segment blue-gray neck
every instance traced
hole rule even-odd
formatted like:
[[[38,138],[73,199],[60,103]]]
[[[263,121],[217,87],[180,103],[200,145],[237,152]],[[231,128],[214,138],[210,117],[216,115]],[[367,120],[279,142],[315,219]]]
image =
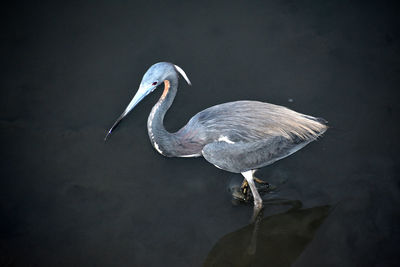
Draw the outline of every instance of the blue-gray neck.
[[[164,117],[167,111],[170,107],[175,97],[177,92],[178,82],[178,76],[176,72],[172,72],[164,80],[164,91],[158,102],[156,104],[152,109],[147,121],[148,132],[151,142],[154,148],[160,153],[165,156],[173,157],[174,156],[179,156],[176,150],[179,142],[177,136],[173,133],[169,133],[165,128],[163,124]]]

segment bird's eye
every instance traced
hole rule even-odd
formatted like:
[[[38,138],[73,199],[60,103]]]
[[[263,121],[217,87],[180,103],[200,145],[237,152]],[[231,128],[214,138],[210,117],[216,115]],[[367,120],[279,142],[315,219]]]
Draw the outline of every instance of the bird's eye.
[[[157,84],[157,82],[153,82],[152,84],[153,86]]]

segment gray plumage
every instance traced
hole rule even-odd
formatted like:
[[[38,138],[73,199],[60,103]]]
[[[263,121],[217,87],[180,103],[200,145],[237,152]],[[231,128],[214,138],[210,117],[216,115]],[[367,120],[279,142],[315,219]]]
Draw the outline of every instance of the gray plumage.
[[[182,146],[186,143],[196,143],[196,149],[189,153],[203,155],[206,160],[224,170],[237,173],[263,167],[270,164],[295,152],[322,134],[327,128],[323,119],[316,118],[298,113],[284,107],[256,101],[237,101],[211,107],[195,115],[177,134],[181,136]],[[196,129],[196,134],[183,134],[190,133],[190,129]],[[217,141],[221,139],[230,141]]]

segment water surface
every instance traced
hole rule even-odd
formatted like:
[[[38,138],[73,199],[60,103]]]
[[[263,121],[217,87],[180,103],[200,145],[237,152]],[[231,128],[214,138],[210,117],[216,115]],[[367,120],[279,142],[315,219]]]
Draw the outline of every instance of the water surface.
[[[278,199],[302,204],[293,210],[290,205],[266,205],[257,237],[256,264],[268,266],[392,266],[398,264],[399,219],[399,191],[398,120],[399,116],[398,89],[400,74],[398,8],[389,1],[285,1],[248,3],[232,1],[201,5],[175,1],[115,2],[82,2],[76,3],[20,3],[3,9],[0,115],[1,156],[0,203],[0,265],[11,266],[197,266],[218,262],[230,244],[233,250],[224,255],[239,265],[251,265],[247,258],[235,259],[231,252],[242,250],[253,233],[254,225],[249,225],[252,206],[232,205],[228,189],[232,180],[240,177],[217,169],[203,159],[164,158],[151,147],[146,130],[147,115],[162,92],[156,91],[142,102],[122,123],[107,143],[102,142],[106,132],[134,95],[143,74],[150,65],[159,61],[171,61],[183,67],[193,84],[192,88],[181,82],[177,97],[165,120],[166,127],[172,131],[179,129],[194,114],[212,105],[242,99],[257,100],[283,105],[303,113],[326,118],[331,127],[323,137],[291,156],[259,171],[257,176],[279,186],[278,192],[264,196],[266,202]],[[273,235],[273,229],[285,234]]]

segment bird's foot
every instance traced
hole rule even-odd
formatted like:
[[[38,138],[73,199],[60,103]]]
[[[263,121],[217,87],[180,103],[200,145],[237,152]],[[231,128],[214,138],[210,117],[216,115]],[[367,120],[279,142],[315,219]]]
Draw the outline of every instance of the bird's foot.
[[[252,201],[253,199],[250,188],[246,180],[244,180],[240,188],[235,188],[232,192],[232,196],[234,200],[234,201],[238,201],[248,203]],[[254,177],[254,180],[258,183],[256,184],[257,190],[258,192],[263,193],[272,193],[275,189],[276,191],[277,187],[262,180],[258,178]]]
[[[242,188],[234,188],[234,190],[232,190],[232,194],[233,200],[235,203],[236,205],[237,201],[241,202],[248,203],[251,201],[251,194],[249,190],[246,190],[244,194],[244,192]]]
[[[257,190],[258,191],[261,193],[273,193],[277,188],[277,186],[271,184],[256,177],[254,177],[254,181],[258,184],[256,184]]]
[[[253,201],[253,197],[248,183],[246,179],[244,179],[240,187],[241,188],[237,187],[232,190],[233,203],[238,205],[238,202],[250,203]],[[277,186],[271,184],[256,177],[253,177],[256,184],[257,191],[262,194],[270,193],[274,193],[276,191],[277,187]]]
[[[254,176],[253,178],[254,180],[255,181],[260,184],[267,184],[269,183],[265,181],[258,178]]]

